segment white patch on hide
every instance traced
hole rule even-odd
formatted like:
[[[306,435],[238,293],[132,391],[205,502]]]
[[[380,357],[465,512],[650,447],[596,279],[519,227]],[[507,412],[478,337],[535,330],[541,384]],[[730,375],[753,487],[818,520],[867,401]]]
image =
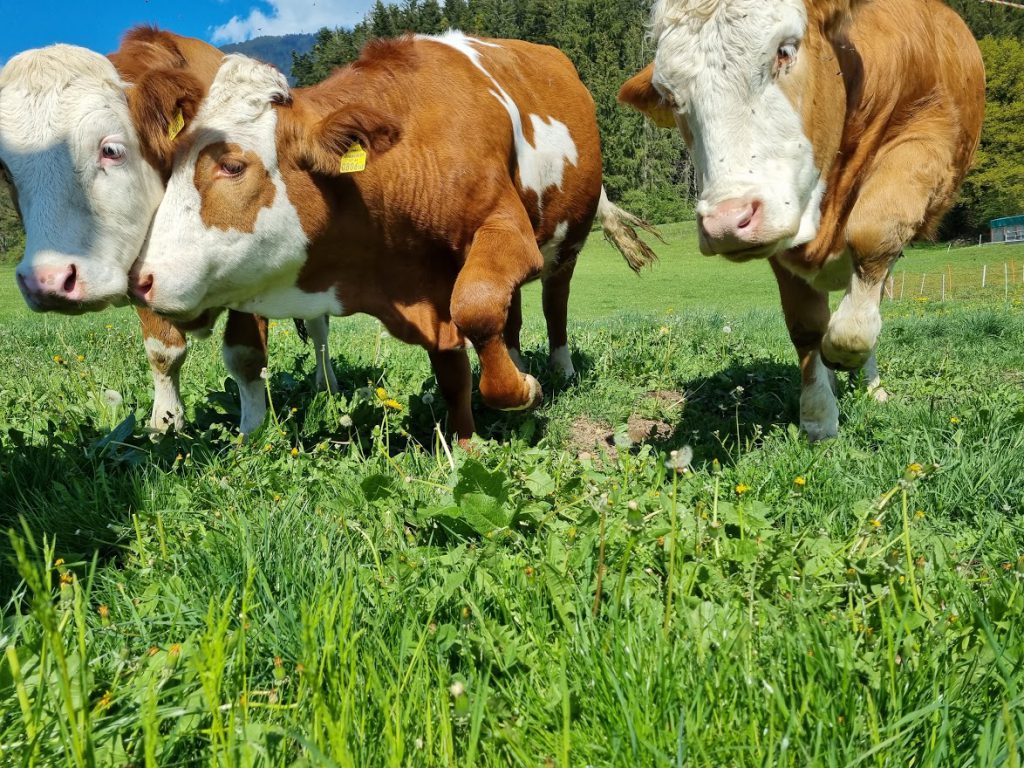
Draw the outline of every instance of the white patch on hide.
[[[266,360],[261,350],[243,345],[224,345],[222,352],[226,368],[238,386],[240,401],[240,434],[247,435],[257,430],[264,422],[267,411],[265,381],[258,374],[253,380],[245,377],[245,370],[252,370],[254,362],[264,367]]]
[[[180,396],[179,370],[182,359],[187,355],[186,346],[167,346],[157,338],[149,337],[144,342],[154,382],[154,402],[149,427],[163,433],[172,426],[179,432],[184,426],[184,406]]]
[[[834,375],[822,362],[819,354],[813,354],[811,381],[805,381],[802,386],[800,401],[800,416],[801,426],[812,442],[833,438],[838,435],[839,410],[834,389]]]
[[[563,378],[568,380],[574,378],[576,374],[572,361],[570,350],[568,346],[564,345],[551,351],[549,358],[549,363],[552,369],[560,373]]]
[[[544,262],[543,272],[548,272],[557,264],[560,250],[567,236],[569,226],[568,222],[560,222],[556,227],[551,239],[542,244],[540,247]]]

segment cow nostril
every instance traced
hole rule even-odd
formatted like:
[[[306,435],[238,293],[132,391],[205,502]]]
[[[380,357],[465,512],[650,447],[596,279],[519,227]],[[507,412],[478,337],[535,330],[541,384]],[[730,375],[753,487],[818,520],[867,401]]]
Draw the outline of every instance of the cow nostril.
[[[68,271],[62,286],[63,293],[67,295],[71,294],[75,287],[77,279],[77,269],[75,265],[71,264]]]
[[[135,286],[135,291],[137,295],[143,298],[147,297],[153,288],[154,282],[154,277],[152,273],[147,273],[147,274],[140,276]]]
[[[739,230],[749,229],[753,227],[759,215],[762,203],[757,200],[753,200],[748,205],[746,209],[743,213],[737,226]]]

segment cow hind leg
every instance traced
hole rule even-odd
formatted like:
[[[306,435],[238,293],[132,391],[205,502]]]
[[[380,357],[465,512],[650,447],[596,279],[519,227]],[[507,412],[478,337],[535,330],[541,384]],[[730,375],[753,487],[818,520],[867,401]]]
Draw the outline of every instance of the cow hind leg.
[[[172,427],[179,431],[184,427],[184,408],[180,393],[180,371],[187,354],[186,339],[182,332],[171,323],[146,309],[138,308],[137,312],[141,322],[146,352],[154,383],[154,402],[149,425],[154,431],[163,432]]]
[[[571,351],[568,344],[567,318],[570,287],[576,260],[574,256],[556,268],[554,272],[544,279],[542,285],[543,308],[547,327],[549,346],[549,364],[552,370],[567,380],[572,379],[576,373],[572,362]]]
[[[314,348],[316,360],[316,386],[319,391],[325,391],[332,395],[339,393],[339,386],[334,372],[328,347],[329,331],[329,317],[325,315],[310,320],[304,321]]]
[[[267,410],[265,381],[262,375],[267,366],[267,320],[259,316],[231,310],[224,331],[223,358],[228,371],[238,386],[240,401],[240,433],[246,436],[258,429],[264,422]]]
[[[801,373],[800,424],[812,442],[832,438],[838,435],[839,410],[835,392],[836,386],[834,373],[824,365],[820,349],[822,338],[829,322],[828,294],[814,288],[771,259],[771,263],[778,283],[787,329],[799,357]]]
[[[480,389],[483,399],[489,406],[505,410],[523,410],[535,407],[542,401],[542,391],[539,383],[532,375],[521,373],[510,356],[503,336],[514,294],[522,283],[541,270],[543,261],[524,210],[515,219],[505,216],[488,221],[477,232],[465,262],[455,283],[451,301],[452,317],[457,326],[471,341],[478,354],[481,366]]]
[[[471,372],[468,355],[465,350],[431,351],[429,357],[439,388],[448,408],[449,429],[454,432],[460,441],[468,440],[474,432],[474,421],[471,408]]]
[[[862,187],[847,226],[847,243],[853,255],[853,272],[845,295],[832,317],[822,342],[822,353],[829,367],[851,370],[864,367],[876,346],[882,325],[880,305],[885,281],[905,245],[917,236],[928,236],[952,201],[957,173],[953,163],[952,148],[922,132],[919,138],[902,136],[901,143],[885,152],[876,162],[870,175]]]

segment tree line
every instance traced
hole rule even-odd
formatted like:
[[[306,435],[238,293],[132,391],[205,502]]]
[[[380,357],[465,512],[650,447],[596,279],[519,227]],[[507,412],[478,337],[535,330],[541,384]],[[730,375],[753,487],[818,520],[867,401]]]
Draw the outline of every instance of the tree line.
[[[378,0],[361,23],[350,29],[321,30],[312,51],[294,57],[293,76],[299,84],[310,85],[327,77],[334,68],[354,60],[367,39],[411,32],[434,34],[453,27],[475,35],[518,38],[556,46],[569,56],[594,96],[602,138],[606,186],[613,197],[656,223],[692,217],[693,193],[692,170],[682,142],[674,132],[654,128],[638,114],[615,103],[620,84],[650,61],[653,50],[645,35],[650,3],[625,0],[404,0],[396,4]],[[989,79],[987,120],[975,167],[965,183],[959,204],[947,219],[943,237],[969,236],[986,230],[991,218],[1024,212],[1024,10],[973,0],[949,0],[949,4],[963,16],[981,44]]]

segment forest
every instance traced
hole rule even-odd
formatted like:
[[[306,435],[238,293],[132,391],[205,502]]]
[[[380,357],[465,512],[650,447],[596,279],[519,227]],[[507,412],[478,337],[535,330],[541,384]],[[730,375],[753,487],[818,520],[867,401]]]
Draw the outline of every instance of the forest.
[[[615,97],[621,84],[651,59],[652,47],[646,35],[648,4],[627,0],[405,0],[398,5],[378,0],[362,22],[351,29],[321,29],[311,51],[293,54],[292,77],[298,85],[309,85],[324,79],[333,69],[355,59],[367,39],[410,32],[435,33],[456,27],[472,34],[523,39],[556,46],[570,57],[594,96],[602,135],[606,186],[615,200],[656,223],[692,219],[693,186],[691,169],[683,143],[674,132],[656,129],[636,112],[619,107]],[[964,185],[959,203],[947,218],[942,238],[973,237],[986,231],[991,218],[1024,212],[1024,10],[973,0],[953,0],[949,3],[965,18],[979,40],[987,66],[989,86],[986,126],[975,166]],[[18,252],[22,235],[5,190],[0,191],[0,261]]]

